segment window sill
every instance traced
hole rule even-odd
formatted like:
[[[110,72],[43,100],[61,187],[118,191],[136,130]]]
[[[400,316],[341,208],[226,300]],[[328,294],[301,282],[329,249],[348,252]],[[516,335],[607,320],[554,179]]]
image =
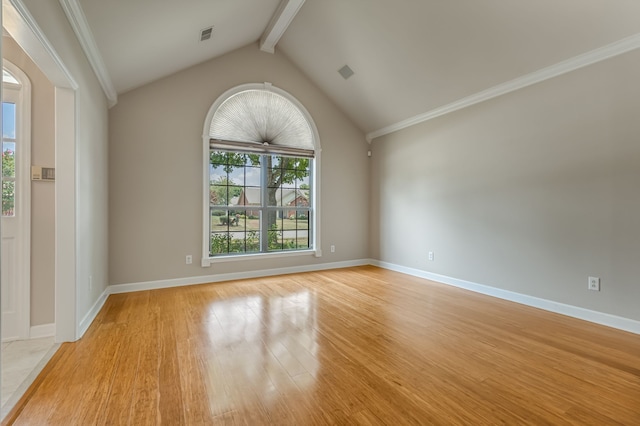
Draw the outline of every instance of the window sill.
[[[301,256],[307,256],[312,255],[316,257],[321,257],[321,250],[308,249],[310,250],[304,250],[284,252],[266,253],[241,254],[235,255],[202,258],[202,266],[207,267],[215,263],[221,263],[239,261],[257,260]]]

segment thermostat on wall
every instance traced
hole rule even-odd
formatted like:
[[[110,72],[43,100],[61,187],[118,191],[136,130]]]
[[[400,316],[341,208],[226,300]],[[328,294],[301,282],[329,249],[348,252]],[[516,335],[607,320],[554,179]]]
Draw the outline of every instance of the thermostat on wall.
[[[32,166],[31,177],[33,181],[55,181],[55,168],[44,167],[40,166]]]

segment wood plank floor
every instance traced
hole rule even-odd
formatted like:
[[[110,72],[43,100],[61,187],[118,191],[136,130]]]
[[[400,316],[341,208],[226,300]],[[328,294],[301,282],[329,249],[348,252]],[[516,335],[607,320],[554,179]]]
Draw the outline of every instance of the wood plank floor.
[[[4,424],[55,425],[203,425],[208,424],[270,425],[377,424],[640,425],[640,336],[627,333],[373,267],[354,268],[142,292],[110,296],[91,328],[79,342],[64,344]]]

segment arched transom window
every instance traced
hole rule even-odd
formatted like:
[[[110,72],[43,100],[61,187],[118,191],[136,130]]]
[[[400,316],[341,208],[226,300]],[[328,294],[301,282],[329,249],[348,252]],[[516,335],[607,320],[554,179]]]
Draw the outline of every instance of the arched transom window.
[[[317,130],[306,109],[289,94],[268,84],[251,84],[232,89],[221,96],[212,106],[205,124],[206,181],[205,188],[205,236],[203,263],[207,260],[253,255],[314,252],[318,255],[318,204],[317,189],[319,153]]]

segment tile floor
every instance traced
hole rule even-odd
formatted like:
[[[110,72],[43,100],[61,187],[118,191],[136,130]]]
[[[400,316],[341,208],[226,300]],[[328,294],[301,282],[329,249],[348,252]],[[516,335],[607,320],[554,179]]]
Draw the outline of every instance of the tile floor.
[[[1,364],[1,418],[4,418],[13,407],[37,376],[58,348],[60,344],[54,344],[54,337],[48,337],[36,339],[7,342],[2,343]]]

